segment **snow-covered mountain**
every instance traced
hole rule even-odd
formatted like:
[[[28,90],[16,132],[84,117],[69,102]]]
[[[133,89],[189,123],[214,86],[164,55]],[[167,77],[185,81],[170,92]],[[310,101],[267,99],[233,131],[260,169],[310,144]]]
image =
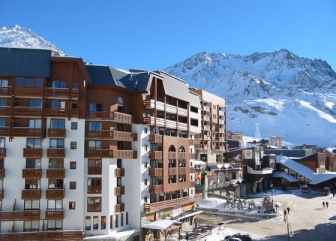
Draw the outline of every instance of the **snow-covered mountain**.
[[[315,144],[322,147],[326,146],[331,147],[336,146],[336,74],[326,62],[321,60],[313,60],[299,57],[284,49],[271,53],[255,53],[248,56],[230,55],[219,53],[199,53],[180,63],[171,66],[163,70],[188,82],[190,87],[199,88],[220,96],[226,99],[227,107],[227,121],[228,129],[234,131],[242,131],[245,136],[256,137],[257,126],[262,139],[272,136],[282,136],[287,145]],[[66,54],[51,43],[39,36],[29,29],[15,25],[10,28],[0,27],[0,46],[51,49],[55,56],[65,56]]]
[[[290,145],[313,144],[321,146],[336,146],[336,74],[327,62],[317,59],[313,60],[299,57],[285,49],[270,53],[255,53],[248,56],[230,55],[219,53],[199,53],[182,62],[166,68],[165,71],[188,82],[190,86],[208,91],[226,99],[227,107],[227,121],[228,129],[234,131],[242,131],[244,135],[255,137],[260,133],[261,138],[268,138],[272,136],[281,136]]]
[[[30,29],[28,28],[21,27],[17,25],[15,25],[9,28],[4,27],[0,28],[0,46],[7,47],[13,47],[32,48],[47,49],[52,50],[52,54],[55,56],[66,56],[66,53],[61,50],[58,49],[55,45],[39,36]]]

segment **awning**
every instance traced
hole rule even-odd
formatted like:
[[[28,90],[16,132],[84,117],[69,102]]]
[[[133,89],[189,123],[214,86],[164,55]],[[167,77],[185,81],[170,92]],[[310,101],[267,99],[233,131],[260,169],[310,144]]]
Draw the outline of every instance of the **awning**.
[[[175,225],[181,225],[182,223],[178,221],[174,220],[162,219],[164,220],[159,220],[149,223],[142,225],[141,229],[142,228],[149,229],[161,230],[165,230],[169,228],[170,226]]]
[[[208,165],[207,168],[212,171],[219,170],[221,169],[216,165]]]
[[[204,211],[198,211],[190,213],[189,213],[176,219],[177,220],[179,220],[190,217],[191,216],[193,216],[201,213]]]

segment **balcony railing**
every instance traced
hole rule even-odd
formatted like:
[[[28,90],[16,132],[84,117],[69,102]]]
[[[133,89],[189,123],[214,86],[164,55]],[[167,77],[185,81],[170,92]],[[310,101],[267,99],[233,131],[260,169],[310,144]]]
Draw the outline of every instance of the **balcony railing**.
[[[77,99],[79,98],[79,90],[77,89],[72,89],[70,90],[71,94],[71,97]]]
[[[162,151],[150,151],[149,154],[149,158],[152,159],[162,159],[163,157]]]
[[[51,117],[67,117],[69,113],[68,109],[64,108],[45,108],[44,112],[46,116]]]
[[[13,114],[16,116],[41,116],[42,114],[42,108],[35,108],[29,107],[15,106],[13,110]]]
[[[177,154],[175,153],[177,152],[168,152],[168,159],[176,159]]]
[[[125,187],[123,186],[119,186],[121,187],[116,187],[116,195],[118,196],[126,194],[125,193]]]
[[[22,190],[22,196],[21,196],[23,200],[37,200],[41,199],[41,190],[39,189],[24,189],[26,190]]]
[[[125,169],[123,168],[116,168],[116,177],[124,177],[125,175]]]
[[[85,157],[90,158],[109,158],[128,159],[137,159],[137,151],[127,150],[120,150],[102,149],[96,149],[92,150],[86,150],[85,153]]]
[[[132,123],[132,115],[127,114],[118,112],[113,112],[111,116],[112,120],[119,122],[130,123]]]
[[[144,100],[143,103],[146,109],[154,109],[155,107],[155,100]]]
[[[88,194],[92,194],[101,193],[102,191],[101,192],[102,188],[101,190],[101,185],[99,186],[88,186],[87,188],[87,192]]]
[[[18,87],[17,86],[14,90],[15,97],[16,96],[30,96],[34,97],[39,96],[43,96],[43,88],[28,88],[22,87],[24,88]]]
[[[12,94],[12,87],[10,86],[6,86],[8,87],[0,87],[0,95],[3,96],[11,96]]]
[[[153,203],[145,203],[144,206],[144,210],[147,212],[151,212],[166,209],[191,203],[198,201],[202,199],[202,194],[198,194],[191,196],[178,198],[164,201],[161,201]]]
[[[102,130],[87,130],[86,133],[86,138],[91,138],[106,139],[110,139],[122,141],[136,141],[137,139],[137,134],[135,133],[118,131]]]
[[[42,158],[42,152],[43,154],[42,148],[24,148],[23,151],[23,157],[28,158]]]
[[[47,151],[47,157],[52,158],[64,158],[65,156],[65,149],[63,148],[48,148]]]
[[[0,169],[0,179],[4,179],[5,177],[5,169]]]
[[[60,129],[52,128],[48,128],[48,137],[61,137],[66,138],[66,129],[64,128]]]
[[[65,190],[63,189],[47,189],[46,192],[46,199],[64,199],[65,195]]]
[[[162,193],[163,191],[163,185],[150,185],[148,188],[149,193],[151,194]]]
[[[42,178],[42,169],[23,169],[22,172],[22,178],[31,179],[38,179]]]
[[[0,148],[0,158],[2,158],[6,157],[6,148]]]
[[[118,122],[131,123],[132,123],[132,115],[127,114],[118,112],[97,111],[89,111],[87,114],[87,118],[90,119],[110,119]]]
[[[178,115],[183,116],[187,116],[188,114],[188,110],[183,108],[178,107]]]
[[[63,220],[64,218],[64,210],[48,210],[46,211],[45,212],[45,219],[48,220]]]
[[[68,98],[69,96],[69,88],[45,88],[44,93],[46,97],[51,97],[64,98]]]
[[[225,129],[221,128],[216,128],[216,132],[223,133],[225,133]]]
[[[19,136],[36,137],[42,137],[43,133],[42,129],[40,128],[22,127],[13,127],[13,131],[12,132],[13,136]]]
[[[202,108],[203,111],[210,112],[210,107],[208,106],[203,105]]]
[[[150,134],[149,137],[149,142],[152,143],[162,143],[163,138],[162,135],[154,134]]]
[[[218,113],[219,116],[225,116],[225,112],[220,110]]]
[[[24,221],[39,220],[40,218],[40,212],[39,210],[36,210],[32,211],[20,211],[4,212],[0,212],[0,221]],[[8,240],[6,239],[2,239],[2,236],[0,236],[0,240]],[[34,238],[33,240],[35,240]]]
[[[46,176],[46,178],[55,179],[61,179],[65,178],[65,169],[60,168],[58,169],[47,169]]]
[[[0,191],[0,200],[4,199],[4,190],[2,188]]]
[[[10,128],[7,126],[3,127],[0,127],[0,136],[10,136]]]
[[[116,204],[115,207],[115,212],[121,212],[125,211],[125,204],[123,203],[121,204]]]
[[[184,161],[187,157],[187,154],[184,152],[178,152],[178,159],[184,159]]]
[[[153,177],[156,176],[163,176],[163,169],[161,168],[151,168],[153,167],[149,168],[149,176]]]
[[[2,116],[7,116],[11,115],[11,107],[9,106],[1,106],[0,108],[0,112]]]
[[[101,203],[95,203],[91,204],[88,204],[87,207],[87,212],[101,212],[102,206],[101,208]]]
[[[17,233],[19,232],[11,233],[1,233],[0,236],[0,240],[19,240],[17,241],[30,240],[40,241],[49,240],[83,240],[84,235],[82,230],[75,230],[71,231],[55,231],[35,232],[23,232]]]

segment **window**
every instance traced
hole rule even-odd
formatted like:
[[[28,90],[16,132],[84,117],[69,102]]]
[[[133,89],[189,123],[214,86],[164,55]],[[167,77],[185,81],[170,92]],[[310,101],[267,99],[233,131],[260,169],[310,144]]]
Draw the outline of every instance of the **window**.
[[[0,79],[0,87],[7,87],[8,85],[8,80],[2,79]]]
[[[63,119],[51,119],[50,122],[50,128],[57,129],[64,129],[65,127],[65,120]]]
[[[51,108],[56,109],[65,109],[65,101],[53,100],[52,99]]]
[[[128,225],[128,212],[126,212],[126,225]]]
[[[91,230],[91,217],[90,216],[86,216],[85,226],[85,230]]]
[[[64,81],[53,81],[53,86],[51,87],[56,88],[66,88],[66,82]]]
[[[24,203],[24,210],[39,210],[40,208],[40,200],[25,200]]]
[[[36,139],[28,138],[27,140],[26,147],[29,148],[39,148],[43,147],[41,145],[41,139]]]
[[[70,169],[76,169],[76,162],[70,162]]]
[[[41,128],[41,119],[29,119],[28,122],[28,127],[31,128]]]
[[[147,187],[148,184],[148,180],[146,179],[144,179],[144,183]]]
[[[90,194],[97,193],[101,193],[101,187],[102,189],[101,182],[101,178],[88,178],[88,188],[87,193]]]
[[[102,141],[89,141],[89,149],[92,149],[90,150],[95,149],[102,149]]]
[[[0,138],[0,148],[5,148],[5,138]]]
[[[61,220],[48,220],[47,225],[47,229],[48,231],[52,230],[56,231],[57,230],[62,230],[62,225],[63,221]]]
[[[122,204],[122,197],[123,196],[119,195],[117,197],[117,204]]]
[[[4,159],[0,159],[0,169],[4,169]],[[1,211],[1,210],[0,209],[0,211]]]
[[[37,220],[33,221],[24,221],[24,230],[22,231],[27,232],[34,232],[39,231],[39,221]]]
[[[122,159],[117,159],[117,168],[122,168]]]
[[[144,197],[144,203],[147,203],[148,201],[148,197],[146,197],[148,196]]]
[[[115,217],[115,227],[116,229],[119,225],[118,224],[118,214],[116,214]]]
[[[122,181],[121,177],[117,177],[117,187],[121,187],[122,183],[121,181]]]
[[[121,218],[120,222],[121,220],[120,224],[121,222],[120,226],[123,226],[124,221],[123,223],[124,220],[123,213],[121,213]]]
[[[113,221],[114,223],[113,215],[110,215],[110,229],[113,229]]]
[[[70,142],[70,149],[77,149],[77,142]]]
[[[43,86],[43,78],[39,78],[23,77],[16,77],[15,80],[15,85],[16,87],[33,88],[42,88]]]
[[[106,216],[101,216],[101,229],[106,229]]]
[[[100,122],[89,122],[89,130],[102,130],[102,123]]]
[[[64,160],[62,159],[49,159],[49,168],[59,168],[63,169],[64,167]]]
[[[145,135],[146,133],[147,135],[148,129],[149,128],[144,128]]]
[[[40,180],[38,179],[25,179],[25,189],[40,189]]]
[[[75,190],[76,188],[76,182],[70,182],[69,187],[70,185],[70,190]]]
[[[89,111],[102,111],[102,104],[90,103],[89,107]]]
[[[32,99],[30,100],[29,101],[29,107],[34,108],[42,108],[42,100],[36,99]]]
[[[93,216],[93,230],[97,230],[98,228],[98,216]]]
[[[77,122],[71,122],[71,130],[77,130]]]
[[[102,174],[102,160],[90,159],[88,161],[88,174],[93,175],[98,174]]]
[[[26,159],[26,168],[28,169],[32,168],[33,169],[40,169],[41,167],[41,160],[39,159]]]
[[[102,198],[100,197],[88,197],[87,200],[87,212],[101,212],[102,202]]]
[[[62,139],[50,139],[49,148],[64,148],[64,140]]]
[[[0,106],[3,106],[1,107],[6,106],[7,106],[7,100],[5,99],[0,99]]]
[[[48,188],[51,189],[63,189],[63,180],[61,179],[49,179]]]
[[[69,202],[69,210],[75,210],[76,206],[76,203],[74,202]]]
[[[47,210],[63,210],[63,204],[62,202],[64,201],[60,200],[49,200],[51,199],[47,200]]]
[[[73,83],[72,85],[72,89],[79,89],[79,85],[77,83]]]
[[[0,127],[5,127],[6,125],[6,119],[0,119]]]

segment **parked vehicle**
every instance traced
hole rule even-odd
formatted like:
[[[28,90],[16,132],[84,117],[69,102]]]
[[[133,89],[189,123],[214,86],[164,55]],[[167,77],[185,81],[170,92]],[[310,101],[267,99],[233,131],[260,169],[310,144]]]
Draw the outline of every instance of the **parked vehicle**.
[[[330,188],[328,187],[324,187],[323,192],[324,195],[329,195],[330,193]]]
[[[250,235],[248,234],[243,234],[237,233],[237,234],[226,236],[224,240],[227,241],[252,241],[252,239]]]
[[[309,193],[309,187],[307,185],[303,185],[302,188],[302,193]]]

